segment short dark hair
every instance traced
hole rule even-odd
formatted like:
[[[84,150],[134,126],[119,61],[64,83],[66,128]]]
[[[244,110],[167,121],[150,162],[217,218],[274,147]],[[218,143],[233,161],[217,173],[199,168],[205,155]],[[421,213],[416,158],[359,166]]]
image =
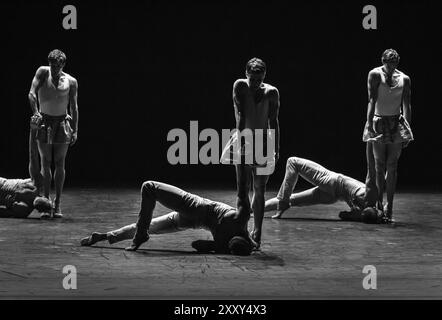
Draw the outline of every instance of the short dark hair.
[[[48,60],[51,64],[51,62],[56,62],[64,64],[66,63],[67,58],[65,54],[65,53],[60,50],[56,49],[55,49],[51,51],[48,56]]]
[[[379,213],[377,209],[372,207],[366,207],[361,213],[361,219],[364,223],[375,224],[379,223],[380,219]]]
[[[45,212],[50,213],[52,209],[52,204],[50,200],[48,198],[44,197],[36,197],[33,202],[33,205],[35,209],[39,212]]]
[[[246,65],[246,72],[250,74],[254,74],[265,73],[266,71],[266,65],[264,61],[256,57],[249,60]]]
[[[228,246],[229,250],[231,254],[236,255],[246,256],[251,254],[252,250],[252,246],[250,242],[245,238],[241,236],[235,236],[229,241]]]
[[[400,57],[397,51],[393,49],[388,49],[384,51],[382,55],[382,63],[395,62],[399,63]]]

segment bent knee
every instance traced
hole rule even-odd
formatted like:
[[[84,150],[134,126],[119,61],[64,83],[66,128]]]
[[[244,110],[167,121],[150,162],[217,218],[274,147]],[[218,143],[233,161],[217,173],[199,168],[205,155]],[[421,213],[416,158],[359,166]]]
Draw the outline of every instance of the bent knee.
[[[290,157],[287,159],[286,166],[293,166],[295,165],[297,161],[297,157]]]
[[[155,182],[150,180],[143,182],[142,187],[142,191],[149,191],[153,190],[155,186]]]

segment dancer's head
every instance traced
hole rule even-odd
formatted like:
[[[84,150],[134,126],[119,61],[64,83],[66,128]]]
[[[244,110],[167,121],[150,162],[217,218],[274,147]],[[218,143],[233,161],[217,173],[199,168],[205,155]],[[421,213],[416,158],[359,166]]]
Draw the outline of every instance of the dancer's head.
[[[393,49],[388,49],[383,52],[382,57],[381,59],[385,69],[386,69],[388,73],[392,73],[397,67],[399,63],[400,59],[400,57],[397,51]]]
[[[256,90],[260,87],[264,80],[266,73],[266,65],[263,60],[262,60],[258,58],[253,58],[247,62],[246,67],[246,76],[248,80],[249,86],[252,90]]]
[[[65,65],[67,59],[65,54],[61,51],[57,49],[56,49],[52,51],[51,51],[48,56],[48,62],[51,69],[51,74],[54,76],[59,75]]]
[[[252,246],[250,241],[249,241],[245,238],[241,236],[236,236],[231,238],[228,244],[228,247],[231,254],[236,255],[246,256],[251,254],[252,250]]]
[[[51,201],[47,198],[43,197],[36,197],[33,202],[33,205],[35,209],[39,212],[45,212],[50,213],[52,209],[52,205]]]
[[[367,207],[369,208],[365,208],[361,213],[361,218],[362,222],[366,223],[373,224],[379,223],[379,218],[378,211],[377,209],[372,207]]]

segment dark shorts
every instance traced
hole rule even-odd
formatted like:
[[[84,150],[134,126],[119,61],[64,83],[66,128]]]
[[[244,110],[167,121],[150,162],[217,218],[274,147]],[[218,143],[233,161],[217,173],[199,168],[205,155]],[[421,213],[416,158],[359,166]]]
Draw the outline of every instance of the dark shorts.
[[[42,143],[55,144],[70,144],[72,137],[72,129],[68,119],[66,115],[58,116],[53,116],[42,114],[42,120],[37,130],[37,140]]]

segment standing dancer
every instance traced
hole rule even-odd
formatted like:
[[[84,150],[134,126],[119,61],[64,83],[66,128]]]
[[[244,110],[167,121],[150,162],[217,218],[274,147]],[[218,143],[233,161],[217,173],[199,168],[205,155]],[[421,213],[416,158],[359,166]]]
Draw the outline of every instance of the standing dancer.
[[[279,157],[279,124],[278,117],[280,104],[279,99],[279,93],[277,88],[263,82],[266,75],[266,65],[261,59],[253,58],[246,65],[246,79],[239,79],[234,82],[233,89],[233,100],[235,112],[236,124],[236,129],[240,132],[249,129],[255,137],[256,129],[260,129],[266,132],[263,134],[264,140],[268,138],[267,130],[270,129],[274,130],[274,149],[270,152],[275,154],[274,166]],[[254,229],[252,232],[252,237],[260,246],[264,209],[266,184],[271,173],[263,174],[259,174],[258,167],[246,164],[243,158],[236,166],[237,194],[237,208],[241,215],[253,210],[254,216]],[[252,204],[250,207],[249,190],[253,179],[253,195]],[[240,140],[241,150],[244,148],[244,143]]]
[[[413,135],[409,124],[411,121],[411,82],[409,77],[405,74],[397,69],[400,58],[398,53],[392,49],[386,49],[382,55],[382,60],[383,66],[377,67],[370,71],[368,77],[368,83],[369,101],[367,113],[367,120],[363,135],[363,141],[367,142],[372,142],[375,162],[376,178],[376,183],[378,194],[378,208],[384,210],[390,222],[393,222],[393,200],[396,187],[397,175],[397,165],[402,149],[407,146],[409,142],[413,140]],[[384,189],[386,189],[387,197],[387,203],[385,208],[383,204],[383,197]]]
[[[39,67],[33,79],[29,95],[29,99],[34,118],[40,119],[40,123],[37,132],[37,137],[38,149],[40,154],[43,180],[44,197],[49,198],[52,176],[51,168],[52,160],[54,158],[55,170],[54,174],[55,192],[54,208],[53,217],[60,218],[63,216],[60,208],[60,203],[65,177],[65,160],[69,145],[73,145],[76,142],[78,129],[77,80],[63,71],[66,61],[66,55],[59,50],[54,50],[49,53],[48,60],[50,66],[43,66]],[[70,112],[72,116],[72,128],[67,111],[68,105],[70,108]],[[49,214],[43,213],[41,218],[50,218]]]

